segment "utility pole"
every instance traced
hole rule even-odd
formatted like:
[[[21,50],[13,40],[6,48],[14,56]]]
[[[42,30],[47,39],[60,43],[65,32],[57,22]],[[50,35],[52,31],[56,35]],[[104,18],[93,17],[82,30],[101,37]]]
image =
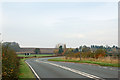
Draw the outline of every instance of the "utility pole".
[[[82,49],[81,48],[79,49],[80,55],[80,62],[81,60],[81,55]]]

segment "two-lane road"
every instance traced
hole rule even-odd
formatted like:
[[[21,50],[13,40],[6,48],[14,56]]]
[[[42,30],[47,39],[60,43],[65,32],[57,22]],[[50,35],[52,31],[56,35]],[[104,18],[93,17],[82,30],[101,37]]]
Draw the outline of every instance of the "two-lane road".
[[[75,63],[63,62],[58,62],[48,61],[46,60],[50,58],[32,58],[34,59],[29,59],[25,61],[32,67],[32,68],[37,75],[39,79],[40,78],[41,80],[44,79],[42,80],[47,79],[58,79],[62,80],[60,79],[70,80],[70,79],[74,80],[78,79],[76,80],[91,80],[89,79],[94,80],[94,79],[97,80],[119,80],[117,79],[118,77],[118,68],[112,67],[106,67],[94,65],[86,64]]]

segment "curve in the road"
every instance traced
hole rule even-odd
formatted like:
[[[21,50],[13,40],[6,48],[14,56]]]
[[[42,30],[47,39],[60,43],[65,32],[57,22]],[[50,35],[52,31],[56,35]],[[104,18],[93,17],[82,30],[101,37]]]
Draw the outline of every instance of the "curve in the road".
[[[37,72],[34,74],[37,74],[37,78],[40,78],[38,79],[43,78],[84,78],[83,80],[86,78],[98,80],[106,80],[105,78],[117,78],[117,71],[114,70],[114,69],[117,69],[117,68],[113,68],[113,69],[113,70],[112,70],[108,69],[108,67],[106,68],[103,67],[103,68],[99,66],[85,64],[69,63],[65,62],[67,63],[63,62],[58,62],[46,61],[51,58],[32,58],[34,59],[30,59],[26,60],[27,64],[31,66],[32,67],[34,72]],[[114,79],[116,80],[118,79]]]

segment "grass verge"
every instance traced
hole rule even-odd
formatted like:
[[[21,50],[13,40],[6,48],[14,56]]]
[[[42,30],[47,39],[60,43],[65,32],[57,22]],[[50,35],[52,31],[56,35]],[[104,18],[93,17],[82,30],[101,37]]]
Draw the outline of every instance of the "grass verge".
[[[93,61],[85,60],[81,60],[83,61],[78,60],[66,59],[59,58],[55,58],[53,59],[48,59],[48,61],[57,61],[64,62],[68,62],[81,63],[86,63],[95,64],[103,66],[109,66],[116,67],[120,67],[120,63],[119,65],[117,64],[108,63],[100,62]]]
[[[24,60],[27,58],[23,58],[25,59],[20,59],[20,63],[19,72],[19,79],[31,78],[35,78],[34,74],[33,73],[29,67],[25,62]]]

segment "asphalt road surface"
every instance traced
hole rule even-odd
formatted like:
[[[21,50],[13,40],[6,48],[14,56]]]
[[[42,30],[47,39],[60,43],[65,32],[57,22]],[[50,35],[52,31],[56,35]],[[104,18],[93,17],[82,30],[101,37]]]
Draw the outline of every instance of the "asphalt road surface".
[[[77,63],[64,62],[60,62],[46,61],[49,59],[54,57],[50,57],[48,58],[39,58],[27,59],[26,62],[30,67],[34,73],[38,80],[59,80],[57,79],[62,80],[119,80],[118,77],[118,68],[116,67],[109,67],[94,65],[89,64]]]

